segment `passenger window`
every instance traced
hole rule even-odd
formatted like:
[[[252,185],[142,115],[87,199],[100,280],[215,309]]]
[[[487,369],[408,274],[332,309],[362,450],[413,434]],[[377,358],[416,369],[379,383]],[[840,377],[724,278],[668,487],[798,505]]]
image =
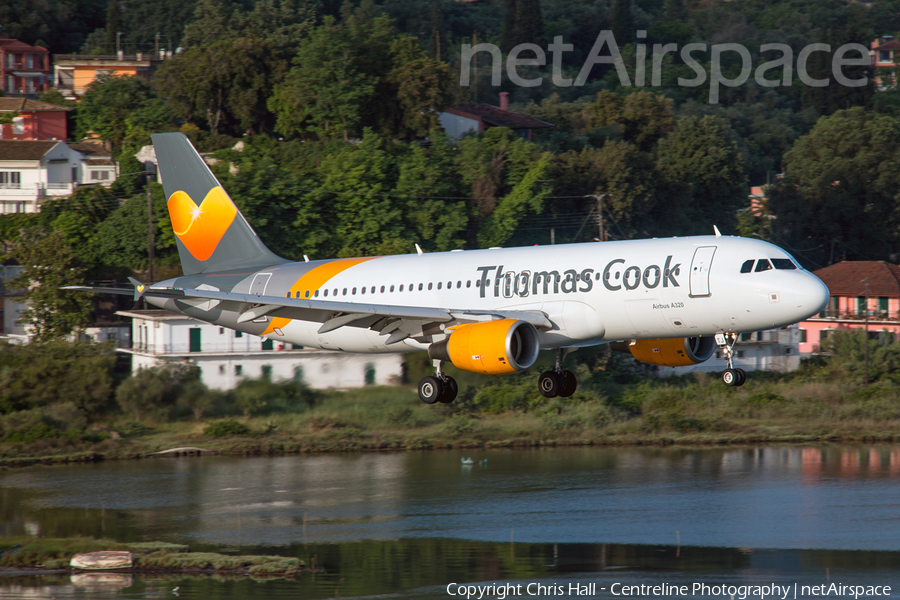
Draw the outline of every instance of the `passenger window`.
[[[791,260],[787,259],[781,259],[773,258],[771,260],[776,270],[796,270],[797,268],[795,264]]]
[[[355,286],[353,289],[352,287],[352,295],[356,295],[357,289]]]
[[[466,287],[468,288],[472,287],[472,281],[470,278],[467,282],[466,280]]]
[[[315,290],[314,295],[316,297],[320,296],[319,295],[319,290]]]
[[[442,288],[442,282],[438,282],[437,287],[438,290],[441,290]],[[430,288],[430,283],[429,285],[429,290]]]
[[[306,289],[304,297],[308,299],[310,295],[310,291]]]
[[[457,289],[460,289],[462,284],[461,280],[460,279],[457,283]]]
[[[755,272],[761,272],[771,270],[772,266],[770,262],[766,259],[760,259],[757,263],[755,270]]]
[[[601,277],[601,275],[599,271],[595,274],[595,280],[599,281]]]
[[[755,261],[751,259],[744,262],[741,267],[740,271],[743,275],[743,273],[748,273],[752,272],[754,262]]]
[[[328,291],[326,288],[324,291],[324,297],[328,297]]]
[[[338,290],[336,287],[333,291],[333,296],[337,296],[338,294]],[[345,292],[346,294],[346,291]]]
[[[432,283],[428,283],[428,288],[427,288],[430,292],[432,289],[433,285]]]
[[[299,289],[296,293],[296,298],[299,299],[300,299],[300,293]]]
[[[348,291],[348,289],[347,288],[343,288],[343,295],[346,296]]]
[[[376,291],[376,286],[371,286],[370,293],[375,293]],[[384,291],[384,287],[382,285],[382,292]]]
[[[402,283],[399,288],[399,291],[402,292],[404,291],[404,286]],[[392,287],[392,292],[393,290],[393,285]]]
[[[380,289],[381,294],[382,293],[385,293],[385,287],[383,284]]]
[[[360,291],[361,294],[365,294],[366,292],[366,288],[367,287],[363,286]]]

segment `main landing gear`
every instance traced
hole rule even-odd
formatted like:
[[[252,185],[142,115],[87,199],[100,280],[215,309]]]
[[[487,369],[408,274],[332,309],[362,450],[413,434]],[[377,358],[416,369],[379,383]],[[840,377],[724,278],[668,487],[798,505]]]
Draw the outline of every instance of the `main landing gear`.
[[[723,353],[726,360],[727,368],[722,374],[722,379],[724,384],[729,387],[742,386],[746,380],[746,374],[744,370],[739,368],[735,369],[733,365],[733,360],[734,354],[733,347],[737,339],[737,335],[733,333],[724,334],[720,333],[715,335],[717,345]]]
[[[434,404],[438,402],[447,404],[451,403],[456,399],[458,392],[458,386],[456,381],[450,376],[443,374],[442,369],[442,361],[436,360],[434,361],[436,373],[435,376],[426,376],[419,382],[418,389],[418,393],[421,400],[427,404]]]
[[[574,394],[577,388],[577,381],[575,376],[572,372],[563,369],[562,364],[565,354],[565,349],[557,348],[555,365],[553,370],[542,373],[538,380],[538,384],[539,390],[544,397],[549,398],[553,398],[558,396],[565,397],[569,397]]]

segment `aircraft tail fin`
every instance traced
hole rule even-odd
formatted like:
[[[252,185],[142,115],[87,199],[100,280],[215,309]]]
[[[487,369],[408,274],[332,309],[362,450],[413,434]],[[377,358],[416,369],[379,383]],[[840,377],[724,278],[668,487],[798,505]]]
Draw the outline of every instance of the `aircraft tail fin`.
[[[263,243],[224,190],[207,165],[185,135],[177,133],[152,134],[161,179],[166,195],[168,209],[174,232],[184,275],[222,271],[262,268],[288,262],[270,251]]]

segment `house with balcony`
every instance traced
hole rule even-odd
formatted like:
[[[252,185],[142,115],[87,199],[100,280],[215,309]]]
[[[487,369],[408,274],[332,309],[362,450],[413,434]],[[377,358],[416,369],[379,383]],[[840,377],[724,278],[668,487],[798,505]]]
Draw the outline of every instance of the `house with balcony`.
[[[870,50],[869,52],[872,64],[875,69],[875,82],[878,90],[884,90],[893,87],[897,85],[897,67],[900,62],[900,42],[893,39],[893,36],[885,35],[875,39],[870,44]]]
[[[66,113],[74,109],[24,97],[0,97],[0,115],[12,115],[12,123],[0,123],[0,140],[67,140],[67,124]]]
[[[90,144],[68,144],[62,141],[42,141],[0,140],[0,213],[39,212],[41,204],[48,199],[71,194],[78,186],[89,184],[111,185],[116,180],[116,165],[102,147]]]
[[[83,55],[61,54],[53,55],[55,88],[69,100],[77,100],[85,93],[87,86],[101,76],[139,76],[149,81],[158,66],[167,58],[171,58],[171,51],[162,50],[156,57],[151,53],[137,53],[133,55],[126,55],[121,50],[115,55]]]
[[[332,388],[339,389],[362,387],[368,385],[394,385],[400,383],[402,376],[402,357],[397,354],[357,354],[304,348],[265,337],[261,337],[207,323],[165,310],[129,310],[115,313],[132,320],[131,338],[132,348],[119,350],[132,356],[132,371],[155,366],[164,362],[189,362],[199,366],[203,383],[212,389],[226,390],[234,388],[242,379],[268,377],[274,381],[283,380],[301,381],[311,388],[322,389]]]
[[[818,353],[821,344],[832,332],[842,330],[867,329],[870,338],[885,339],[895,338],[900,332],[900,267],[885,261],[843,261],[813,272],[827,285],[831,296],[828,307],[817,315],[799,324],[801,335],[800,351],[804,354]]]
[[[14,39],[0,39],[0,88],[6,96],[36,95],[41,92],[48,90],[51,82],[50,55],[48,49],[29,45]]]

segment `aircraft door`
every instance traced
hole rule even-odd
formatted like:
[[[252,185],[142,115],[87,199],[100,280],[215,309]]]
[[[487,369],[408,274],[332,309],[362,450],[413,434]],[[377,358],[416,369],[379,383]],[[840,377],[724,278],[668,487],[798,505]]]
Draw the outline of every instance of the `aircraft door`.
[[[259,273],[254,278],[251,284],[250,293],[258,296],[265,295],[265,291],[268,283],[272,275],[271,273]]]
[[[714,254],[717,248],[714,246],[698,247],[694,254],[691,266],[690,279],[690,297],[706,297],[710,296],[709,283],[709,276]]]

